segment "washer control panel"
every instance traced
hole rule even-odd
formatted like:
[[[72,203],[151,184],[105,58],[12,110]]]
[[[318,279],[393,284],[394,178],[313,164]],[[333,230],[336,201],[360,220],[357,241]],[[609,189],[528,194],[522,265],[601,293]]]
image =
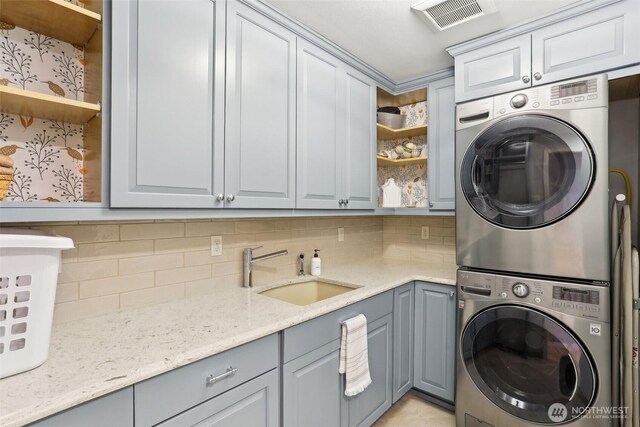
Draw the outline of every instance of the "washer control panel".
[[[497,301],[526,303],[550,309],[575,316],[604,321],[608,321],[609,315],[609,287],[605,285],[561,282],[503,275],[465,270],[458,270],[457,283],[460,297],[465,300],[482,299]]]

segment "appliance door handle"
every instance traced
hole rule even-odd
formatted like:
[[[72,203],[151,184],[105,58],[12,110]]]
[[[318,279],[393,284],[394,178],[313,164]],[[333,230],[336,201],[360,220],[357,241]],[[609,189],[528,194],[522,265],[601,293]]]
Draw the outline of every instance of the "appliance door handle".
[[[474,115],[462,117],[459,118],[459,122],[462,123],[467,123],[471,122],[485,119],[489,118],[489,110],[482,112]]]
[[[569,395],[568,401],[573,400],[577,391],[578,385],[577,372],[576,365],[570,353],[568,353],[560,359],[562,369],[559,370],[559,375],[560,389],[565,395]],[[571,390],[570,394],[563,391],[564,390]]]

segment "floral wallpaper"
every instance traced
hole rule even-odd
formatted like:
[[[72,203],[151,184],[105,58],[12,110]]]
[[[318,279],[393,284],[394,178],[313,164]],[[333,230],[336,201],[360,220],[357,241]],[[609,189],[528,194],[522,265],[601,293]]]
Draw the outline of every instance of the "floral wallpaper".
[[[72,202],[83,201],[83,176],[86,172],[83,166],[83,126],[52,120],[12,114],[0,113],[0,153],[10,156],[14,162],[14,178],[4,199],[11,201],[31,201]],[[83,101],[84,93],[84,52],[82,46],[76,46],[24,29],[0,22],[0,85],[8,86]]]
[[[396,184],[400,186],[401,190],[401,202],[403,206],[427,207],[428,201],[428,192],[426,176],[426,167],[424,163],[412,165],[389,167],[378,167],[377,181],[378,187],[378,206],[382,207],[382,195],[381,186],[385,183],[388,178],[394,178]],[[400,107],[401,112],[407,116],[405,124],[405,128],[427,123],[427,101]],[[396,140],[378,140],[378,152],[383,151],[392,152],[395,146],[409,141],[413,143],[422,150],[421,156],[427,155],[427,136],[425,132],[425,136],[417,136],[410,138],[404,138]]]

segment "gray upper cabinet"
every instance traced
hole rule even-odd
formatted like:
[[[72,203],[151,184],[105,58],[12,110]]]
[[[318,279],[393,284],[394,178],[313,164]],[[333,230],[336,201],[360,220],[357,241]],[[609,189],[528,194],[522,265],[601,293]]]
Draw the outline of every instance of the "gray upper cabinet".
[[[593,2],[596,9],[578,14],[511,38],[489,44],[491,36],[481,41],[482,45],[476,49],[463,51],[459,48],[451,48],[455,55],[455,99],[458,103],[517,90],[535,85],[545,84],[586,75],[604,72],[640,63],[640,25],[640,8],[635,0],[623,0],[603,6]]]
[[[309,43],[298,40],[298,87],[297,174],[297,208],[339,209],[343,208],[362,209],[375,209],[375,85],[373,81],[352,69],[331,55]]]
[[[135,0],[127,2],[111,2],[113,11],[111,94],[111,207],[179,207],[202,208],[222,207],[223,203],[214,196],[223,191],[224,121],[224,26],[225,20],[224,1],[198,0],[179,2],[168,0]]]
[[[346,127],[345,143],[341,152],[344,157],[345,165],[343,171],[343,197],[347,202],[345,207],[356,209],[374,209],[376,205],[376,194],[375,190],[376,174],[376,123],[375,119],[376,91],[375,84],[369,79],[354,70],[347,70],[345,77],[345,97],[346,105],[345,109]]]
[[[531,36],[527,34],[506,40],[472,51],[459,55],[455,57],[455,102],[462,102],[474,99],[481,98],[495,94],[518,90],[530,86],[531,54]]]
[[[455,204],[455,117],[454,78],[447,78],[430,83],[428,89],[429,96],[428,111],[428,148],[429,152],[428,183],[429,206],[430,210],[455,210]]]
[[[413,386],[418,389],[448,402],[453,402],[455,390],[455,351],[456,333],[455,322],[456,308],[455,287],[424,282],[416,282],[415,289],[415,326],[414,349],[414,375]]]
[[[413,387],[413,376],[414,314],[415,310],[414,297],[414,283],[412,282],[395,289],[394,288],[393,333],[393,401],[394,403]]]
[[[341,197],[340,176],[344,157],[342,139],[344,131],[344,86],[338,59],[330,55],[309,43],[299,40],[298,45],[298,92],[297,169],[297,208],[308,208],[336,209],[340,207],[338,201]]]
[[[634,1],[623,1],[565,21],[560,24],[546,27],[532,33],[532,69],[533,85],[542,84],[623,67],[640,61],[640,25],[640,6]]]
[[[234,208],[295,208],[295,154],[296,72],[296,38],[294,34],[250,8],[236,1],[227,2],[228,11],[227,27],[226,127],[225,144],[225,192],[226,206]]]

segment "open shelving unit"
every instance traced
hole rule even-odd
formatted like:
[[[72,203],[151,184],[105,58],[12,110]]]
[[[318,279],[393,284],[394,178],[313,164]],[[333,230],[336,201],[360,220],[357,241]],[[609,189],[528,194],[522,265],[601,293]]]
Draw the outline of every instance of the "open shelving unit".
[[[100,13],[91,9],[92,4],[97,2],[86,1],[87,8],[82,8],[64,0],[1,0],[0,5],[0,21],[52,37],[56,39],[80,46],[84,46],[98,29],[102,19]]]
[[[0,0],[0,20],[4,25],[2,30],[7,31],[11,41],[11,29],[20,28],[63,42],[71,44],[73,48],[83,52],[83,101],[32,90],[26,90],[14,84],[0,85],[0,112],[27,117],[54,121],[82,126],[82,154],[77,167],[82,175],[82,201],[65,203],[66,207],[70,205],[78,206],[102,201],[102,153],[103,149],[101,108],[102,104],[103,38],[102,0],[82,0],[81,7],[66,0]],[[26,205],[43,204],[38,201],[6,202]]]
[[[422,157],[424,156],[414,158],[402,159],[393,159],[377,156],[377,162],[378,166],[382,167],[403,166],[411,165],[416,164],[426,163],[428,157]]]

